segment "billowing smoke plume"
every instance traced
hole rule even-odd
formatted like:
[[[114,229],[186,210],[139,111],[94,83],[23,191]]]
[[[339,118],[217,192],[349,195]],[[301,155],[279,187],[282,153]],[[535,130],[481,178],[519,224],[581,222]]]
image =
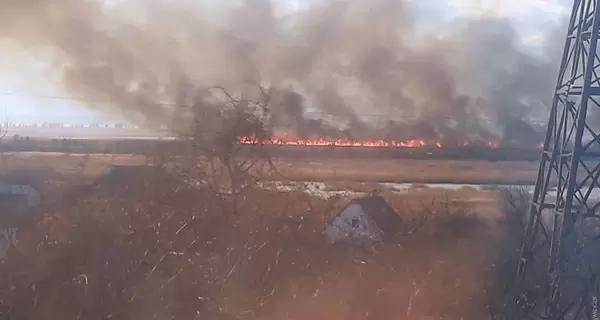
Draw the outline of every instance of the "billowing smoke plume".
[[[9,38],[23,48],[34,50],[56,66],[66,90],[75,97],[97,102],[88,106],[108,112],[117,112],[133,121],[153,125],[184,125],[174,117],[183,106],[193,104],[199,89],[218,85],[235,91],[241,83],[249,81],[271,87],[276,97],[271,108],[276,125],[300,136],[329,136],[359,138],[405,139],[411,137],[440,140],[482,139],[501,136],[511,140],[535,135],[529,119],[548,105],[559,53],[552,51],[547,58],[525,54],[518,49],[516,32],[506,21],[493,19],[456,22],[446,28],[446,33],[419,35],[405,3],[395,0],[369,0],[319,1],[305,10],[286,15],[277,14],[278,9],[270,0],[218,1],[181,0],[176,2],[157,0],[102,1],[62,0],[0,0],[0,38]]]
[[[496,19],[483,20],[461,21],[454,30],[458,32],[456,39],[464,39],[470,42],[461,46],[461,55],[470,68],[461,67],[470,75],[460,77],[459,83],[466,84],[471,95],[484,98],[494,115],[494,123],[504,134],[505,140],[521,140],[528,137],[536,139],[536,134],[547,119],[551,104],[552,92],[556,83],[557,73],[564,44],[564,35],[566,31],[566,21],[559,20],[557,25],[548,31],[538,54],[528,53],[519,49],[519,38],[517,32],[508,21]]]

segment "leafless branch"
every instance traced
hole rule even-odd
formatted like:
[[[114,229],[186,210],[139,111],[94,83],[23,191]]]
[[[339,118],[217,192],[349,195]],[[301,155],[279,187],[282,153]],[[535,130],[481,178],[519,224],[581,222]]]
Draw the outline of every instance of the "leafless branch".
[[[264,145],[271,137],[268,124],[269,114],[270,90],[252,82],[245,82],[256,86],[259,92],[258,97],[248,98],[243,96],[237,97],[224,87],[220,86],[213,86],[205,89],[199,99],[194,105],[194,121],[190,136],[191,147],[190,152],[187,156],[189,169],[182,170],[187,173],[187,177],[200,181],[215,194],[217,198],[230,200],[233,212],[237,214],[238,197],[245,191],[258,183],[263,177],[264,172],[277,172],[275,166]],[[239,143],[242,138],[253,142],[249,145]],[[213,91],[222,96],[217,100]]]

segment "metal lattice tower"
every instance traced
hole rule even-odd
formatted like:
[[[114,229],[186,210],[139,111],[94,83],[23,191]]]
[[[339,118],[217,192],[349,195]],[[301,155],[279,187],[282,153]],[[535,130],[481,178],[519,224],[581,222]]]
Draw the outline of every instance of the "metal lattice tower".
[[[526,230],[517,271],[517,281],[513,319],[579,319],[600,320],[598,312],[598,295],[600,263],[600,201],[595,193],[600,190],[600,56],[597,49],[600,30],[600,0],[575,0],[572,11],[547,130],[532,203],[528,213]]]

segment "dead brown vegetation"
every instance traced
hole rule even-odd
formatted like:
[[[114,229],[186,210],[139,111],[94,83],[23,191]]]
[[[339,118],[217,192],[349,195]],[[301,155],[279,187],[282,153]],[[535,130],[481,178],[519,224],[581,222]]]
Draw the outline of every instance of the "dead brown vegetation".
[[[487,292],[489,296],[491,320],[506,319],[511,313],[511,309],[514,305],[514,294],[516,275],[516,271],[522,243],[523,236],[525,232],[526,215],[531,199],[531,195],[526,189],[517,187],[499,189],[504,217],[500,225],[501,237],[502,241],[497,242],[493,252],[493,262],[490,282],[487,285]],[[547,271],[541,269],[536,271],[541,275]]]
[[[226,201],[221,201],[224,210],[238,214],[240,193],[253,186],[261,179],[265,177],[265,172],[276,172],[275,167],[267,151],[263,148],[266,141],[271,138],[271,131],[269,127],[269,109],[271,105],[271,92],[256,83],[248,83],[254,92],[234,96],[222,87],[209,88],[199,94],[189,108],[194,120],[189,133],[184,133],[184,138],[189,141],[188,150],[183,157],[173,155],[159,166],[167,165],[184,180],[207,187],[219,198]],[[251,140],[256,147],[246,152],[242,150],[243,146],[238,142],[241,137]]]
[[[20,238],[19,244],[1,265],[0,314],[9,319],[142,319],[231,319],[299,319],[307,316],[332,319],[383,319],[400,315],[407,320],[442,316],[447,319],[479,318],[486,313],[482,283],[491,241],[487,226],[476,217],[465,212],[466,208],[445,203],[431,203],[426,212],[432,216],[423,231],[409,237],[399,246],[380,246],[377,253],[369,254],[344,247],[325,246],[322,232],[331,212],[344,204],[338,200],[323,200],[297,192],[279,193],[251,188],[245,189],[240,199],[241,215],[223,215],[211,189],[190,187],[163,173],[157,173],[138,181],[114,184],[103,182],[91,193],[67,205],[55,204],[44,211]],[[418,223],[423,201],[401,196],[389,199],[393,203],[404,203],[401,214],[415,219],[407,224]],[[445,228],[454,222],[458,228]]]

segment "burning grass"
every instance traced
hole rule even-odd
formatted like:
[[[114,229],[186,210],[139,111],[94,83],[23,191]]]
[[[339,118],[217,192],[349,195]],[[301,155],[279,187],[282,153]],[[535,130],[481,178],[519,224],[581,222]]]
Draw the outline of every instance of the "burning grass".
[[[492,208],[466,206],[427,191],[419,194],[384,194],[405,219],[408,228],[418,225],[424,226],[397,246],[379,245],[374,254],[343,246],[326,246],[322,233],[328,220],[347,201],[339,198],[323,199],[299,191],[277,192],[252,188],[245,191],[241,199],[239,215],[230,215],[208,190],[189,186],[159,172],[139,181],[102,180],[85,192],[80,191],[75,201],[56,201],[47,204],[34,223],[23,229],[18,246],[11,251],[0,267],[0,315],[13,319],[234,319],[304,319],[311,316],[317,319],[417,319],[432,318],[457,319],[484,319],[488,312],[484,281],[489,274],[492,259],[490,252],[497,239],[490,219],[481,218],[481,213]]]
[[[356,147],[379,148],[401,147],[408,148],[430,147],[441,148],[443,147],[442,143],[438,141],[425,140],[421,139],[395,140],[384,140],[370,139],[359,141],[360,140],[340,139],[327,139],[323,138],[309,139],[278,137],[273,137],[266,141],[266,144],[289,146],[320,146],[343,147]],[[464,141],[457,146],[483,146],[485,147],[496,148],[501,145],[495,141],[477,141],[473,142],[469,141]],[[242,144],[253,144],[257,143],[253,139],[246,137],[241,137],[238,141]]]

